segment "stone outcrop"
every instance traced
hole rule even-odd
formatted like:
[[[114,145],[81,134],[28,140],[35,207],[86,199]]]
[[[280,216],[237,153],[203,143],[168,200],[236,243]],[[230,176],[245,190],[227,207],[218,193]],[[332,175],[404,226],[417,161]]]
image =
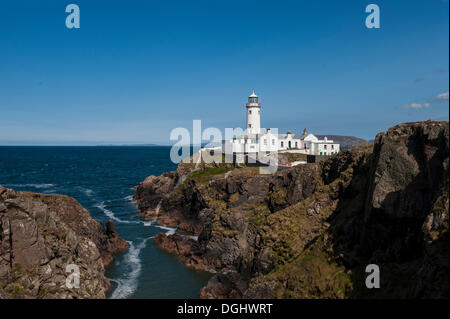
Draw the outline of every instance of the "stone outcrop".
[[[448,189],[449,131],[447,122],[428,121],[402,124],[377,135],[374,144],[343,151],[319,163],[307,164],[281,170],[272,175],[259,175],[256,167],[233,168],[223,165],[195,168],[180,163],[178,170],[159,177],[151,177],[138,186],[135,197],[142,212],[152,211],[151,218],[199,236],[197,241],[187,236],[159,234],[155,239],[156,244],[164,250],[175,255],[188,266],[202,270],[212,270],[216,273],[201,291],[201,298],[443,298],[449,295]],[[381,272],[381,289],[367,289],[365,285],[365,269],[368,264],[378,264]]]
[[[127,249],[128,245],[126,241],[118,236],[111,221],[107,223],[107,227],[93,219],[87,210],[82,207],[75,199],[67,196],[52,194],[44,194],[16,191],[0,186],[0,296],[7,298],[105,298],[110,285],[109,281],[104,275],[104,267],[112,261],[112,255]],[[80,288],[66,288],[66,279],[70,272],[66,272],[66,267],[71,264],[78,266],[80,273]]]

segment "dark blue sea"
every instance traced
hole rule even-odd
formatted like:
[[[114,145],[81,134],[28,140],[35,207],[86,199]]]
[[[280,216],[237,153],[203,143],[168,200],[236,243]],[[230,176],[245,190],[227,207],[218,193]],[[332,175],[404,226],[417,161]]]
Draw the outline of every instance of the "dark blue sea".
[[[140,220],[135,204],[131,200],[134,193],[133,187],[150,175],[157,175],[177,168],[169,159],[170,147],[119,147],[0,147],[0,185],[17,190],[63,194],[76,198],[91,214],[97,220],[105,222],[109,219],[114,220],[117,232],[130,243],[129,250],[117,256],[111,266],[107,268],[106,275],[111,281],[113,286],[110,292],[110,298],[198,298],[200,288],[205,285],[210,276],[209,274],[188,269],[172,256],[161,251],[154,245],[153,238],[159,232],[174,233],[174,229],[166,228]]]

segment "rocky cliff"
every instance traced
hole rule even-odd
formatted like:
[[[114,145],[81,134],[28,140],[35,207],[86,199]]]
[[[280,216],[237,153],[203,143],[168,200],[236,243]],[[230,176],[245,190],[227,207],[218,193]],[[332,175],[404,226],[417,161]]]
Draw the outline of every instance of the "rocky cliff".
[[[374,144],[340,152],[323,162],[303,165],[281,170],[272,175],[260,175],[255,167],[234,168],[226,164],[202,165],[196,168],[189,164],[180,164],[176,172],[150,177],[137,187],[135,198],[144,217],[198,235],[198,241],[188,236],[159,234],[155,239],[156,244],[164,250],[175,255],[189,267],[217,272],[201,291],[201,298],[447,298],[449,294],[448,190],[449,130],[447,122],[428,121],[402,124],[377,135]],[[367,289],[365,285],[366,267],[371,263],[380,267],[381,289]]]
[[[74,199],[63,195],[43,194],[15,191],[0,186],[0,298],[105,298],[110,285],[109,281],[104,275],[104,267],[111,262],[113,254],[127,249],[128,245],[126,241],[118,236],[111,220],[106,226],[94,220],[87,211]],[[66,287],[66,278],[70,273],[65,272],[68,264],[74,264],[80,268],[80,287],[70,289]]]

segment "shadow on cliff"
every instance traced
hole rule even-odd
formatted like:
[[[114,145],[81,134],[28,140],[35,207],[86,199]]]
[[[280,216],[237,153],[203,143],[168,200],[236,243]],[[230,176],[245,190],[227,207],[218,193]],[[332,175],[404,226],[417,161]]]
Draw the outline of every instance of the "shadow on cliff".
[[[337,208],[329,219],[334,257],[337,262],[349,269],[353,290],[350,294],[350,298],[449,298],[449,250],[448,227],[448,172],[443,163],[448,156],[448,149],[437,149],[433,155],[427,152],[427,146],[410,140],[407,145],[408,155],[412,155],[419,166],[419,173],[401,190],[388,193],[377,209],[373,207],[372,198],[376,190],[374,182],[380,162],[380,157],[375,148],[370,160],[354,174],[351,184],[342,195]],[[368,289],[365,285],[366,274],[365,269],[368,264],[377,264],[380,268],[381,287],[377,289]],[[435,233],[434,238],[430,238],[431,231]],[[425,159],[431,155],[430,160]]]

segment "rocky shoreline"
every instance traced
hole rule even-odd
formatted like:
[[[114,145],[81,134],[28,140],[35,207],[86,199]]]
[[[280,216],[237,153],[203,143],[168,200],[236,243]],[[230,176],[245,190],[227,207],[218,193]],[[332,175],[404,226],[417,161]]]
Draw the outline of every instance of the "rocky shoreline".
[[[16,191],[0,186],[0,298],[105,298],[111,284],[104,274],[105,267],[112,262],[113,255],[128,249],[128,243],[116,233],[113,222],[109,221],[106,225],[94,220],[87,211],[74,199],[68,196],[53,194],[44,194]],[[65,268],[72,263],[80,268],[80,288],[69,289],[66,285],[66,279],[68,275]]]
[[[202,164],[198,169],[191,164],[179,164],[177,171],[149,177],[138,186],[134,197],[142,217],[198,236],[198,241],[187,236],[158,234],[154,242],[162,249],[176,256],[189,267],[217,272],[200,292],[200,298],[448,298],[449,249],[448,240],[448,204],[449,122],[428,121],[401,124],[377,135],[374,144],[343,151],[320,163],[302,165],[278,171],[275,175],[260,175],[255,167],[236,168],[223,164]],[[365,287],[365,266],[373,263],[379,265],[381,272],[381,289],[370,290]]]

